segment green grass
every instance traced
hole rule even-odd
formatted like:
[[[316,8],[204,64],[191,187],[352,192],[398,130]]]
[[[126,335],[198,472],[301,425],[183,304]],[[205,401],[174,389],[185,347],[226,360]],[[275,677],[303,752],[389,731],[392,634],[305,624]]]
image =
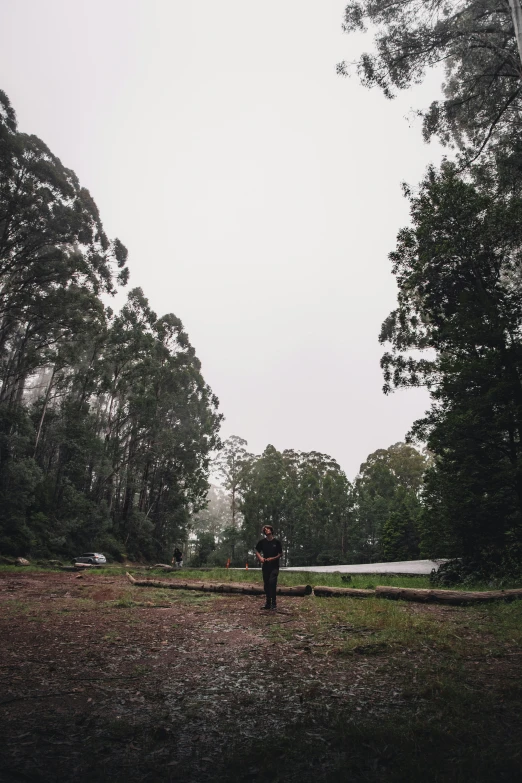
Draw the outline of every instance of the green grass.
[[[304,584],[364,588],[372,589],[377,585],[384,585],[421,588],[429,587],[428,576],[402,577],[383,575],[353,575],[350,582],[343,581],[341,573],[297,572],[281,571],[278,580],[279,585],[291,586]],[[146,573],[154,578],[220,582],[262,582],[261,570],[239,570],[220,568],[202,571],[193,570],[166,572],[159,569],[152,569]],[[130,568],[126,568],[131,574],[135,571]],[[103,568],[96,572],[103,573]]]
[[[346,582],[346,574],[339,573],[299,572],[281,571],[278,580],[280,585],[290,586],[303,584],[372,589],[379,585],[412,588],[431,588],[428,576],[396,576],[384,574],[350,574],[351,580]],[[154,578],[220,582],[262,582],[262,577],[260,569],[239,570],[222,568],[218,568],[202,570],[190,569],[168,572],[161,569],[150,569],[144,566],[134,566],[114,564],[106,567],[93,569],[89,572],[105,576],[113,576],[117,574],[123,574],[127,571],[134,574],[137,578],[144,575]],[[60,567],[45,567],[33,565],[22,567],[18,566],[0,565],[0,572],[15,573],[44,573],[50,570],[60,571]],[[437,588],[439,589],[488,591],[496,588],[494,584],[481,582],[471,586],[454,586],[450,588]],[[515,582],[503,586],[507,589],[522,587],[519,582]]]
[[[372,589],[379,585],[412,588],[431,588],[428,576],[419,575],[409,576],[398,576],[383,574],[351,574],[350,582],[342,578],[348,575],[337,572],[326,573],[314,572],[294,572],[281,570],[279,575],[278,584],[290,586],[303,584]],[[147,570],[147,575],[154,578],[220,582],[262,582],[262,575],[260,569],[239,570],[222,568],[208,570],[187,569],[178,571],[166,572],[160,569]],[[439,589],[489,590],[495,589],[494,585],[486,583],[478,583],[473,586],[443,588]],[[513,583],[510,588],[522,587],[519,583]],[[136,571],[130,567],[125,568],[132,574]],[[98,573],[104,573],[103,569],[99,569]],[[107,574],[115,572],[107,570]]]
[[[47,573],[51,570],[60,570],[59,567],[45,567],[36,565],[22,566],[0,564],[0,573],[12,573],[21,574],[29,572],[32,573]]]
[[[490,635],[497,641],[506,644],[512,644],[522,647],[522,601],[516,601],[508,604],[504,603],[492,604],[482,607],[475,607],[473,612],[467,620],[467,625],[477,633],[483,636]]]
[[[331,638],[331,646],[327,654],[346,656],[355,654],[362,655],[387,655],[399,651],[460,654],[465,649],[466,640],[457,633],[460,617],[458,609],[451,609],[445,622],[441,623],[439,615],[415,611],[408,602],[382,601],[376,598],[339,600],[313,597],[311,606],[316,618],[317,638]]]

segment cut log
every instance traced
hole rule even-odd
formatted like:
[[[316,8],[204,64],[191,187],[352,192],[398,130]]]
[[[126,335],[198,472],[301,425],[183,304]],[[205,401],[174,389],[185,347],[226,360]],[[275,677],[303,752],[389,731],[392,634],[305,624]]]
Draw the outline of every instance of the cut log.
[[[372,589],[366,589],[346,588],[326,586],[314,586],[314,595],[321,597],[342,597],[340,596],[349,597],[363,597],[361,598],[375,596],[376,591]]]
[[[149,570],[157,569],[161,569],[165,571],[173,571],[174,567],[170,565],[159,563],[149,567]]]
[[[377,597],[398,600],[403,600],[419,602],[432,602],[459,605],[465,605],[498,601],[511,601],[522,598],[522,589],[518,589],[491,591],[458,591],[423,589],[377,586],[375,592]]]
[[[231,582],[222,583],[204,582],[189,582],[176,579],[169,580],[141,579],[135,579],[128,571],[126,575],[130,583],[137,586],[160,588],[191,590],[206,592],[243,594],[252,595],[264,595],[264,590],[263,585],[257,583],[245,582],[239,582],[235,583]],[[277,591],[277,595],[301,597],[312,594],[312,587],[309,585],[301,585],[299,586],[278,586]]]

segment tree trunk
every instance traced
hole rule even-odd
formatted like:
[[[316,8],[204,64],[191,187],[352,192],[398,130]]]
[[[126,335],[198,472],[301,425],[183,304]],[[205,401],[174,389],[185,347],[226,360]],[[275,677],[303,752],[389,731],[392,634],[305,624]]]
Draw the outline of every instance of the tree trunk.
[[[314,595],[321,597],[342,597],[340,596],[349,597],[370,597],[375,596],[376,591],[372,589],[367,589],[345,588],[326,586],[314,586]]]
[[[168,581],[160,580],[142,579],[136,580],[132,575],[127,572],[126,575],[130,583],[137,586],[160,588],[192,590],[207,592],[229,593],[253,595],[264,595],[264,590],[263,585],[254,583],[246,582],[232,583],[234,582],[220,583],[189,582],[173,579]],[[287,596],[306,596],[312,594],[312,588],[309,584],[291,587],[281,586],[277,587],[277,594]]]
[[[520,0],[508,0],[512,16],[515,35],[517,43],[521,65],[521,79],[522,77],[522,6]]]
[[[33,454],[33,458],[35,458],[45,416],[48,404],[53,383],[56,371],[56,367],[53,367],[53,370],[49,384],[47,388],[44,402],[42,412],[40,419],[36,436],[34,450]]]
[[[432,602],[459,605],[464,605],[489,602],[500,600],[511,601],[522,598],[522,589],[474,592],[470,591],[461,591],[439,590],[404,588],[397,587],[377,586],[375,592],[377,597],[399,600],[403,600],[419,602]]]
[[[321,597],[372,597],[419,602],[432,602],[461,605],[490,602],[499,600],[510,601],[522,598],[522,589],[494,591],[483,591],[477,592],[465,591],[436,590],[378,586],[373,590],[320,586],[314,586],[314,595]]]

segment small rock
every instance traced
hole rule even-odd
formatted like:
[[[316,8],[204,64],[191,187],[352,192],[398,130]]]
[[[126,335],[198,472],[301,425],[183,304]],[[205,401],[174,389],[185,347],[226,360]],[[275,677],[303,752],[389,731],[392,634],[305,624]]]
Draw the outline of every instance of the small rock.
[[[19,558],[16,558],[15,565],[20,566],[29,566],[30,564],[30,562],[26,559],[21,557],[17,557]]]

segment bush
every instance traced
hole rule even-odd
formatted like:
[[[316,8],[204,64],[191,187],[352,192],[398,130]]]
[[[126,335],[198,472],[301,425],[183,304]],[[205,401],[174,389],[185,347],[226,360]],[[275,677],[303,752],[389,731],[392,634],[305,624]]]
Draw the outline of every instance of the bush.
[[[430,585],[446,587],[457,585],[470,586],[480,583],[487,582],[498,587],[515,582],[522,582],[522,547],[515,547],[509,552],[501,555],[485,552],[481,558],[467,558],[453,559],[442,564],[437,571],[433,570],[430,576]]]

